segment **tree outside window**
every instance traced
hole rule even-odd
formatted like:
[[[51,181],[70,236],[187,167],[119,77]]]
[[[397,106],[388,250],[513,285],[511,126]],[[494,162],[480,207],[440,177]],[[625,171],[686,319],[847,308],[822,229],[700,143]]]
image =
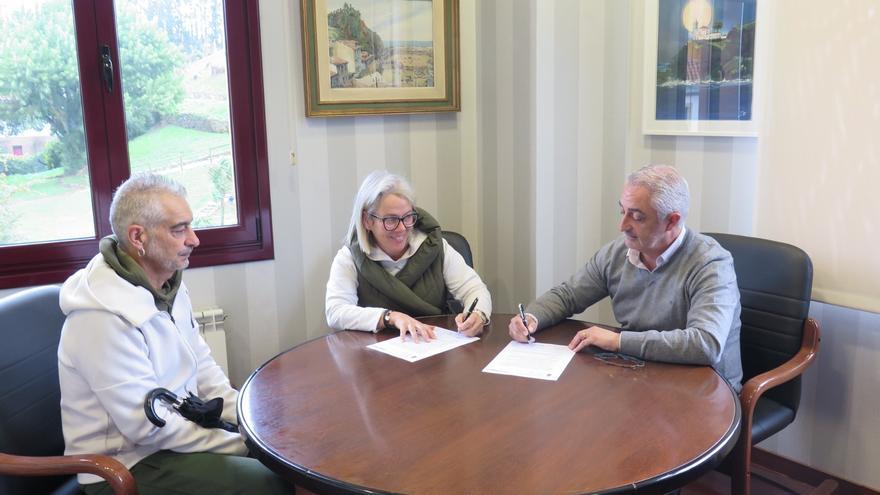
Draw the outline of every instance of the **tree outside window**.
[[[187,187],[196,227],[212,229],[203,235],[202,261],[195,254],[192,266],[272,258],[268,208],[268,173],[266,159],[256,2],[211,0],[118,0],[112,4],[53,0],[5,0],[0,10],[0,205],[0,287],[63,278],[96,251],[97,239],[110,232],[106,216],[112,189],[132,172],[151,171],[171,176]],[[107,53],[114,70],[103,81],[96,65],[99,53]],[[39,253],[56,265],[41,276]],[[67,256],[59,268],[58,255]],[[239,107],[231,112],[231,100]]]

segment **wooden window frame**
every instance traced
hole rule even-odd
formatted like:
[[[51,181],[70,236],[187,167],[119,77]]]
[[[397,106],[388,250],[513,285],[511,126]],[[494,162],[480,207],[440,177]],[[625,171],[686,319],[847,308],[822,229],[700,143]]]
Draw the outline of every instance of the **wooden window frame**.
[[[116,30],[112,1],[77,1],[72,2],[76,34],[93,212],[96,236],[92,238],[0,247],[0,289],[61,282],[87,263],[98,251],[98,240],[111,233],[108,216],[113,190],[129,176],[129,163],[120,80]],[[192,254],[190,267],[201,267],[274,258],[269,189],[269,180],[259,21],[259,2],[255,0],[224,0],[230,103],[230,125],[239,217],[239,225],[197,230],[201,244]],[[107,92],[100,78],[98,53],[101,45],[109,45],[114,65],[115,91]]]

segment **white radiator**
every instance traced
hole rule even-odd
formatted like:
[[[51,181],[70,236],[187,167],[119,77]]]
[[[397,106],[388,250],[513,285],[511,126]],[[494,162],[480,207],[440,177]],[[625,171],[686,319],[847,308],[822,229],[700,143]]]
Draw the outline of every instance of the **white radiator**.
[[[224,327],[224,322],[227,316],[221,308],[211,308],[200,311],[195,311],[193,315],[199,325],[200,332],[211,350],[211,353],[214,359],[223,370],[227,377],[229,377],[226,341],[226,333]]]

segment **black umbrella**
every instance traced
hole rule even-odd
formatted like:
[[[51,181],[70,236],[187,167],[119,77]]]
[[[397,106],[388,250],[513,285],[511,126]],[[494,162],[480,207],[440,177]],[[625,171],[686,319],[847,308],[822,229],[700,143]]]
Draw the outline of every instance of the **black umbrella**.
[[[182,399],[167,389],[159,387],[149,392],[146,397],[144,404],[144,409],[147,417],[153,424],[162,428],[167,423],[155,413],[154,402],[158,399],[170,405],[185,418],[207,428],[218,428],[233,432],[238,432],[238,425],[224,420],[220,418],[223,408],[223,398],[219,397],[205,401],[191,393],[187,397]]]

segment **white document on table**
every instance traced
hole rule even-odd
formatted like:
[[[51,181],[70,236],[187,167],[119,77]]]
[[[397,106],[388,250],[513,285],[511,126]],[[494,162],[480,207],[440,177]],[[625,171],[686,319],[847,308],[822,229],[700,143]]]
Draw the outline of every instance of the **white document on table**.
[[[366,346],[367,347],[410,362],[414,362],[449,350],[479,340],[479,337],[467,337],[455,331],[434,327],[436,339],[427,341],[420,338],[419,342],[414,342],[408,333],[404,338],[397,337]]]
[[[556,381],[568,365],[575,353],[565,345],[560,345],[540,343],[522,343],[512,340],[482,371],[488,373],[511,375],[546,380]]]

